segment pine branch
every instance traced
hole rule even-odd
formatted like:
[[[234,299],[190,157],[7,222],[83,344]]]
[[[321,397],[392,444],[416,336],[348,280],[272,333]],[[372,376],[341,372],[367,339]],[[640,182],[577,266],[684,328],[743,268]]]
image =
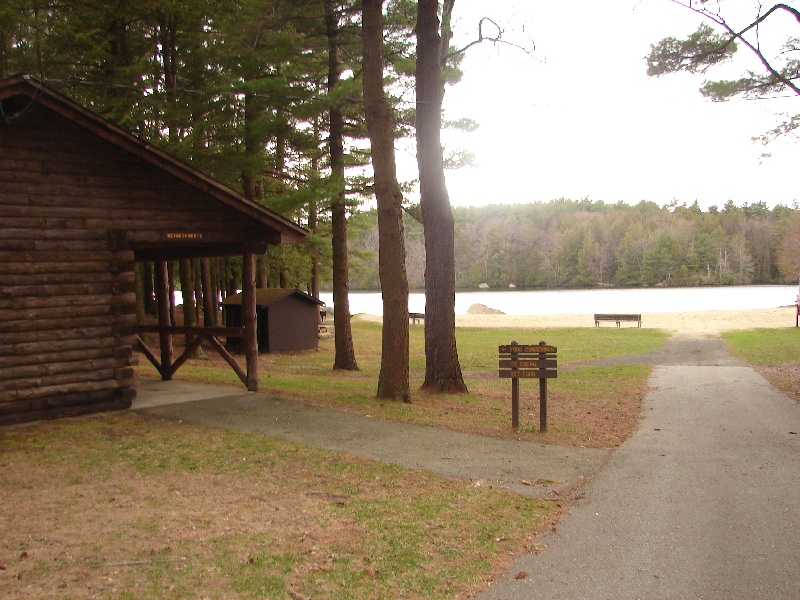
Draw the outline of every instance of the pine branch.
[[[684,7],[710,20],[727,31],[730,37],[729,42],[737,40],[750,49],[757,57],[767,71],[778,81],[800,96],[800,88],[791,80],[785,77],[777,70],[771,64],[763,54],[760,48],[745,38],[745,34],[755,28],[757,30],[762,23],[773,14],[779,11],[790,12],[800,24],[800,11],[783,3],[776,4],[763,14],[759,15],[756,19],[741,30],[737,31],[731,27],[719,13],[715,13],[703,7],[696,7],[692,0],[687,3],[679,0],[670,0],[674,3]],[[701,6],[705,6],[705,2],[700,2]]]

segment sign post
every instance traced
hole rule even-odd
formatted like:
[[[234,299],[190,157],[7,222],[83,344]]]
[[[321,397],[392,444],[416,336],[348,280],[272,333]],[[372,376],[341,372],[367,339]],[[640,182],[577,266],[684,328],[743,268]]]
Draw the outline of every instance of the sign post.
[[[557,377],[557,370],[556,347],[548,345],[543,341],[536,345],[519,344],[513,340],[510,345],[499,345],[499,378],[512,378],[512,428],[517,429],[519,425],[519,378],[539,378],[540,398],[540,432],[547,432],[547,379]]]
[[[539,381],[540,407],[540,432],[547,432],[547,378],[540,378]]]

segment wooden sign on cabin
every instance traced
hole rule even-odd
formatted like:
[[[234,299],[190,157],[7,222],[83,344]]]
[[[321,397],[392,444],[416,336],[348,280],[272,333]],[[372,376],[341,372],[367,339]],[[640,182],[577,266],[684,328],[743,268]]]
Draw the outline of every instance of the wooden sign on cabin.
[[[163,239],[168,240],[178,240],[182,241],[189,240],[202,240],[205,235],[201,232],[165,232],[163,235]]]

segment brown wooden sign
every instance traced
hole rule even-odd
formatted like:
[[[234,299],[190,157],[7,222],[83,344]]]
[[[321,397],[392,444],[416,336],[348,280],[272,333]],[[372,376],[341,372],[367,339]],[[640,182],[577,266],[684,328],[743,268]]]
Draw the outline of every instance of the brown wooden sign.
[[[500,378],[537,378],[541,379],[546,378],[557,378],[557,370],[546,370],[542,369],[530,370],[522,370],[500,369],[498,373]]]
[[[512,353],[517,354],[540,353],[557,353],[557,348],[550,345],[541,344],[535,345],[525,345],[512,343],[511,345],[499,345],[499,354],[510,354]]]
[[[557,361],[555,358],[533,359],[508,359],[500,358],[499,363],[499,369],[532,369],[553,368],[557,367]]]
[[[163,232],[163,239],[168,240],[201,240],[204,236],[202,232]]]
[[[557,361],[556,356],[557,348],[542,342],[531,345],[514,342],[508,345],[499,345],[499,377],[512,379],[512,427],[516,429],[519,424],[519,379],[539,379],[540,395],[540,432],[547,432],[547,379],[557,378]]]
[[[557,378],[557,370],[556,347],[547,345],[500,345],[499,377],[504,378]],[[533,352],[528,349],[535,349]]]

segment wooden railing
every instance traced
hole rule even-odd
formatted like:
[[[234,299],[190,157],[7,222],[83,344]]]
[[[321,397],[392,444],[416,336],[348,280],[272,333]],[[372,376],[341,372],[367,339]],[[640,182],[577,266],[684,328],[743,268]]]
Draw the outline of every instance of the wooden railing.
[[[247,374],[217,338],[222,337],[243,337],[244,327],[199,327],[177,326],[160,327],[156,325],[140,325],[133,328],[139,347],[144,354],[156,368],[164,380],[170,380],[181,366],[190,358],[205,340],[210,344],[231,367],[246,387],[248,383]],[[167,364],[162,364],[155,354],[147,345],[140,334],[151,333],[174,335],[187,335],[194,336],[181,355],[173,361],[167,356]]]

